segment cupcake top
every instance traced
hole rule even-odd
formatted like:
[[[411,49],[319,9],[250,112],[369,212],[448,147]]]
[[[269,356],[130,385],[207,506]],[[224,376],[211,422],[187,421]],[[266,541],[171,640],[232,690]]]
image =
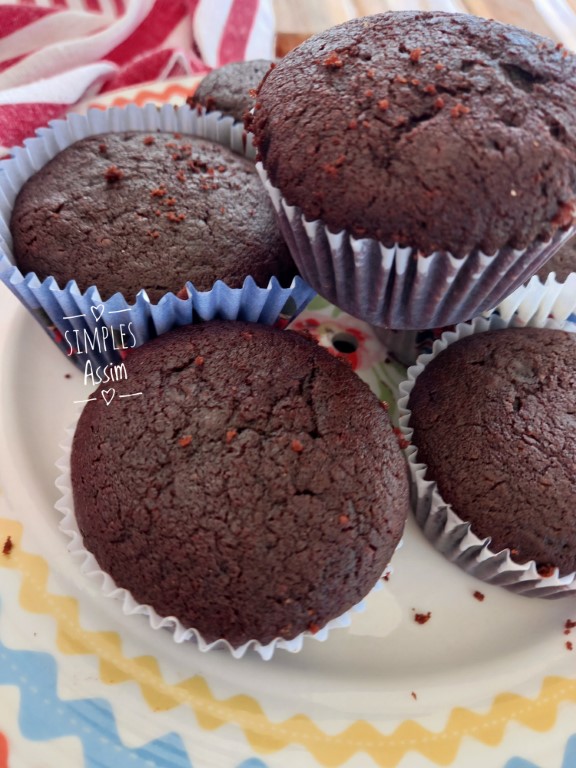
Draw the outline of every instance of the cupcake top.
[[[491,537],[490,549],[495,553],[508,548],[513,560],[523,563],[533,560],[543,575],[556,566],[563,576],[576,571],[576,335],[561,331],[528,327],[476,333],[451,344],[428,364],[417,378],[409,399],[410,427],[414,429],[412,441],[418,450],[417,460],[427,466],[426,478],[436,481],[442,498],[463,521],[470,522],[473,533],[482,538]]]
[[[382,14],[348,21],[308,40],[281,60],[260,86],[254,113],[247,121],[268,177],[290,204],[299,206],[309,220],[320,219],[333,233],[344,229],[356,237],[373,237],[388,246],[398,243],[426,254],[441,250],[462,257],[477,247],[489,255],[508,245],[521,250],[538,239],[548,240],[558,228],[568,228],[573,221],[576,207],[576,57],[550,40],[511,26],[466,15],[415,11]]]
[[[570,273],[576,273],[576,237],[573,237],[555,253],[553,257],[535,274],[545,283],[547,277],[551,272],[555,272],[557,282],[564,282]]]
[[[83,412],[74,438],[71,463],[75,512],[86,548],[94,554],[101,568],[141,603],[150,604],[161,616],[177,616],[184,626],[196,628],[208,642],[222,637],[236,647],[254,638],[264,645],[277,637],[290,639],[306,630],[314,632],[358,602],[376,583],[399,542],[408,508],[407,469],[385,411],[365,383],[324,349],[295,333],[252,324],[216,322],[183,327],[130,352],[126,360],[128,379],[116,382],[114,400],[107,405],[99,390]],[[122,395],[137,392],[142,396],[121,399]]]
[[[219,278],[232,287],[240,287],[249,274],[262,287],[274,276],[287,287],[297,272],[276,224],[273,211],[251,162],[223,146],[194,137],[177,134],[124,132],[88,137],[68,147],[28,180],[17,197],[11,219],[15,263],[23,273],[35,272],[41,280],[52,275],[61,287],[74,279],[82,291],[95,284],[104,300],[118,292],[131,299],[144,287],[153,303],[169,292],[179,292],[189,280],[200,290],[209,290]]]
[[[232,116],[236,121],[241,122],[246,114],[254,107],[254,91],[274,63],[264,59],[253,60],[229,63],[208,73],[199,84],[194,94],[187,99],[187,103],[192,107],[205,107],[208,112],[219,111],[226,116]]]

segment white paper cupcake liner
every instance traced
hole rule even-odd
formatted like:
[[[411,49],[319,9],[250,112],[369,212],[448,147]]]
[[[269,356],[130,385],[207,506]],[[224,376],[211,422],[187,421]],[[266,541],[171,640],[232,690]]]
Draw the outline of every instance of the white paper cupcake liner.
[[[551,576],[540,576],[535,560],[520,565],[512,560],[509,549],[497,552],[490,550],[490,537],[481,539],[472,532],[470,524],[462,520],[442,498],[435,481],[425,479],[426,466],[418,460],[417,448],[412,444],[405,449],[410,471],[412,503],[415,516],[426,537],[444,556],[470,574],[486,582],[505,587],[513,592],[532,597],[554,598],[576,594],[576,573],[560,576],[557,567]],[[540,307],[529,294],[518,304],[513,316],[506,318],[498,314],[476,318],[472,322],[457,325],[454,331],[445,332],[434,344],[432,352],[419,357],[415,365],[408,370],[408,378],[399,386],[400,394],[398,404],[400,416],[399,422],[402,433],[407,441],[411,441],[413,430],[409,427],[410,413],[408,403],[415,381],[427,364],[449,345],[461,338],[489,330],[530,325],[536,327],[551,328],[576,332],[576,324],[550,319],[547,312],[540,318]]]
[[[253,156],[252,142],[246,142],[243,126],[217,113],[201,115],[187,106],[164,105],[161,109],[151,104],[141,108],[134,105],[106,110],[92,109],[85,115],[70,114],[66,119],[51,122],[50,127],[39,129],[36,137],[26,141],[24,147],[13,148],[11,158],[0,162],[0,279],[23,303],[61,349],[82,369],[89,358],[93,366],[120,362],[123,352],[110,346],[105,350],[91,349],[77,355],[74,351],[75,331],[92,335],[96,332],[119,336],[121,324],[131,323],[137,346],[174,327],[200,320],[218,319],[251,321],[271,325],[279,321],[286,324],[306,306],[316,293],[298,276],[284,289],[274,277],[266,287],[258,287],[253,279],[248,277],[241,288],[231,288],[218,280],[210,291],[197,291],[191,283],[186,284],[187,298],[180,298],[170,292],[153,305],[143,289],[131,304],[120,292],[103,302],[95,285],[82,293],[74,281],[60,287],[52,277],[41,281],[34,272],[23,275],[13,263],[10,217],[16,196],[25,182],[56,155],[76,141],[91,135],[129,130],[148,132],[165,131],[193,135],[219,142],[237,152]]]
[[[549,243],[537,243],[524,250],[504,248],[489,256],[476,249],[463,258],[456,258],[447,252],[436,252],[426,257],[415,254],[414,249],[397,246],[388,249],[374,239],[354,239],[344,232],[332,233],[319,221],[307,221],[299,207],[288,205],[259,162],[256,166],[277,212],[280,228],[303,278],[323,297],[340,308],[372,325],[399,330],[413,330],[447,326],[470,319],[495,306],[519,286],[530,278],[574,232],[574,228],[557,232]]]
[[[184,627],[177,617],[173,616],[164,617],[159,615],[152,606],[138,603],[127,589],[117,586],[113,579],[99,567],[97,560],[84,546],[82,536],[75,517],[70,472],[70,460],[76,424],[67,430],[61,446],[63,454],[56,464],[61,473],[56,480],[56,486],[62,494],[55,507],[63,516],[58,528],[71,539],[67,548],[71,554],[81,560],[80,571],[89,578],[99,582],[103,595],[121,602],[122,611],[125,616],[140,614],[146,616],[152,629],[166,629],[170,631],[175,642],[180,643],[192,640],[201,652],[216,650],[226,650],[235,658],[240,659],[250,650],[256,651],[263,660],[270,660],[278,648],[295,654],[302,649],[305,637],[324,642],[332,630],[350,626],[353,614],[364,611],[366,607],[365,601],[368,596],[344,613],[328,622],[325,626],[315,633],[306,631],[291,639],[277,638],[264,646],[256,640],[251,640],[238,647],[234,647],[224,638],[208,643],[197,629]],[[382,589],[380,578],[369,593]],[[384,574],[392,572],[392,566],[388,564]],[[396,549],[401,547],[401,540]]]
[[[493,309],[482,314],[487,317],[495,313],[518,326],[539,324],[550,318],[561,323],[576,324],[576,273],[569,276],[565,282],[559,283],[551,273],[543,284],[536,275],[526,284],[521,286]],[[413,365],[419,355],[431,353],[434,343],[448,328],[436,328],[417,331],[397,331],[376,327],[372,327],[375,335],[394,357],[406,366]]]

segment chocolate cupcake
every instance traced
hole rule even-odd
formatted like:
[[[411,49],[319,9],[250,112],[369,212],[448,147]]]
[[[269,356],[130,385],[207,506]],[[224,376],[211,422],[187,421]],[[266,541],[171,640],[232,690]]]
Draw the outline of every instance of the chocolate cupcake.
[[[555,277],[558,282],[562,282],[566,281],[569,275],[576,272],[576,238],[573,238],[560,248],[554,255],[537,273],[538,278],[544,283],[548,276],[554,271]]]
[[[34,272],[41,281],[52,275],[61,287],[74,279],[82,292],[96,284],[103,301],[119,292],[132,301],[143,288],[154,303],[168,293],[177,293],[190,280],[198,290],[209,291],[218,279],[233,288],[240,288],[248,275],[264,288],[274,275],[283,287],[288,287],[298,272],[276,224],[273,209],[252,162],[219,144],[183,134],[167,133],[120,132],[88,137],[65,149],[26,182],[15,201],[11,222],[14,261],[24,274]]]
[[[576,57],[550,40],[511,26],[466,15],[417,11],[382,14],[348,22],[313,37],[283,58],[260,86],[254,113],[247,122],[286,237],[302,274],[325,298],[372,324],[399,329],[440,327],[468,319],[492,307],[532,275],[572,233],[576,202]]]
[[[193,95],[187,99],[187,103],[193,108],[204,108],[207,112],[218,111],[224,115],[233,117],[238,122],[243,121],[244,117],[254,106],[254,92],[273,64],[273,62],[265,59],[259,59],[229,63],[213,70],[202,79]]]
[[[120,362],[124,353],[122,339],[129,321],[132,347],[175,327],[200,320],[224,319],[287,324],[315,294],[298,276],[275,222],[274,215],[249,160],[242,157],[243,126],[217,114],[199,115],[188,107],[129,106],[124,109],[94,110],[54,122],[0,164],[0,278],[32,313],[59,346],[80,367]]]
[[[573,423],[576,410],[576,334],[564,332],[550,320],[538,327],[511,327],[495,314],[488,320],[480,319],[444,335],[431,355],[421,357],[410,371],[410,380],[401,387],[401,423],[408,440],[417,520],[438,548],[473,575],[527,594],[551,596],[576,592],[576,514],[574,510],[576,445]]]
[[[386,413],[370,390],[347,366],[301,335],[243,323],[206,323],[175,330],[130,353],[126,360],[127,379],[99,389],[81,414],[72,446],[71,477],[75,514],[85,545],[103,570],[138,603],[150,606],[162,617],[173,617],[209,644],[222,639],[235,649],[253,641],[265,646],[279,639],[290,640],[306,632],[314,634],[360,601],[376,584],[400,539],[408,507],[407,471]]]

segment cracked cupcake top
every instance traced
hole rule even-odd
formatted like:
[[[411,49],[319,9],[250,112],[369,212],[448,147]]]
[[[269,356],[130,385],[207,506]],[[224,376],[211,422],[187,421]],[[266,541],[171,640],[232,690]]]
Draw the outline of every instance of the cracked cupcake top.
[[[418,450],[418,461],[427,465],[427,478],[436,481],[442,497],[462,520],[471,523],[472,531],[481,538],[491,537],[491,551],[498,552],[509,547],[512,559],[521,563],[534,560],[543,573],[555,565],[563,576],[576,570],[576,334],[549,329],[517,328],[478,333],[451,344],[427,365],[417,379],[409,399],[410,425],[414,430],[412,441]]]
[[[197,628],[208,642],[223,637],[236,647],[253,638],[264,644],[279,636],[289,640],[307,629],[314,632],[361,600],[380,578],[401,536],[409,505],[406,466],[385,411],[367,386],[347,366],[301,335],[251,324],[216,322],[183,327],[130,352],[126,360],[128,380],[115,383],[116,395],[110,405],[98,394],[82,413],[74,439],[71,464],[75,511],[85,544],[105,571],[140,602],[152,605],[161,616],[176,615],[185,626]],[[120,399],[120,394],[142,391],[142,397]]]
[[[309,39],[279,62],[260,85],[254,115],[248,119],[260,157],[271,180],[289,204],[300,206],[308,220],[321,219],[333,233],[344,229],[356,237],[374,237],[388,246],[398,243],[415,248],[425,254],[444,249],[461,258],[476,247],[490,254],[507,245],[521,250],[538,239],[548,240],[557,228],[566,228],[573,222],[576,205],[576,57],[552,41],[514,27],[465,15],[434,12],[397,12],[352,20]]]
[[[129,132],[101,135],[82,139],[60,153],[25,184],[16,200],[11,221],[15,262],[23,273],[35,272],[41,280],[53,275],[61,287],[75,279],[82,291],[96,284],[104,301],[118,291],[131,300],[142,287],[154,303],[168,292],[178,292],[189,280],[200,290],[209,290],[219,278],[235,289],[250,275],[264,288],[273,275],[287,288],[297,272],[276,224],[272,207],[258,178],[252,162],[218,144],[182,134]]]

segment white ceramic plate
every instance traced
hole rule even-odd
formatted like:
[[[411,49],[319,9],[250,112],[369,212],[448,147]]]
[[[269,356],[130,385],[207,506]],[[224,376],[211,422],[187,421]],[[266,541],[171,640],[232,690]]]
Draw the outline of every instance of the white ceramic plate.
[[[238,662],[222,651],[203,655],[191,644],[176,647],[168,633],[151,631],[144,617],[123,617],[119,604],[104,598],[66,551],[67,539],[58,529],[54,482],[60,441],[75,412],[73,402],[87,393],[82,378],[2,285],[0,290],[0,551],[9,536],[13,547],[9,554],[0,554],[0,768],[155,766],[159,768],[283,768],[321,766],[428,768],[435,765],[468,768],[574,768],[576,764],[576,652],[566,646],[576,635],[564,635],[565,621],[576,619],[575,601],[539,601],[515,596],[467,577],[434,551],[410,521],[394,564],[394,573],[381,591],[370,597],[366,613],[354,616],[351,628],[334,631],[324,644],[309,640],[300,654],[277,653],[269,663],[252,654]],[[307,326],[327,345],[335,340],[355,338],[359,348],[350,356],[355,367],[383,397],[388,394],[373,374],[376,366],[392,387],[401,375],[400,366],[384,362],[387,353],[364,325],[327,306],[303,314],[296,323]],[[154,98],[182,100],[190,85],[171,84],[154,89]],[[419,625],[414,614],[429,614],[431,619]],[[141,102],[142,91],[130,95]]]

